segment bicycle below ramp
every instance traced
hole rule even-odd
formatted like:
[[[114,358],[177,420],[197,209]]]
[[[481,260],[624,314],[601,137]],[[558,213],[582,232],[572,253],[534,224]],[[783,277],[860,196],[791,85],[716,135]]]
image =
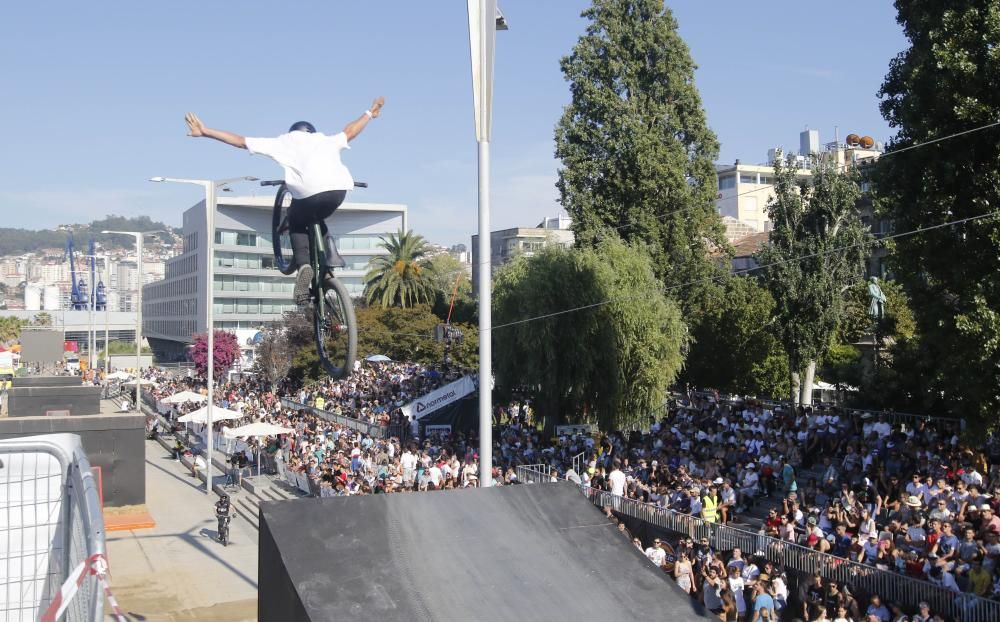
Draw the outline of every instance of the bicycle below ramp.
[[[378,620],[549,620],[704,619],[694,602],[664,573],[655,567],[569,482],[478,489],[286,501],[261,504],[258,611],[260,620],[354,620],[360,615]]]

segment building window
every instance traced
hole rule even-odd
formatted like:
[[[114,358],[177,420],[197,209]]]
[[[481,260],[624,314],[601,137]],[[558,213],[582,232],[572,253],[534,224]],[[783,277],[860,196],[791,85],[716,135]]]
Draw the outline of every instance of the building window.
[[[740,184],[757,184],[757,175],[750,175],[740,174]]]
[[[728,175],[724,176],[719,176],[719,189],[722,190],[735,188],[735,175]]]
[[[257,246],[257,234],[254,232],[238,232],[236,235],[236,245],[241,246]]]

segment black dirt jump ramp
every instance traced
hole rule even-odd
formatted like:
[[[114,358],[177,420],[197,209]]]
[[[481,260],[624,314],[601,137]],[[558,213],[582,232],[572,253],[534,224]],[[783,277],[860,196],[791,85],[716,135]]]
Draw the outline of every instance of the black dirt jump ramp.
[[[258,617],[262,621],[314,620],[471,621],[523,622],[532,621],[704,620],[697,605],[649,561],[569,482],[478,489],[300,500],[261,503],[260,524]]]

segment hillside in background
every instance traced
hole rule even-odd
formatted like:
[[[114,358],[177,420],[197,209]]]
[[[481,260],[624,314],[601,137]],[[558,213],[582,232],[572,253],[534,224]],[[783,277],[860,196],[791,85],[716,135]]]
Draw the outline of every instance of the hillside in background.
[[[92,236],[95,241],[104,244],[106,248],[119,248],[130,249],[134,247],[134,241],[128,236],[105,235],[99,232],[104,230],[143,231],[172,230],[168,226],[161,222],[151,220],[148,216],[128,217],[109,215],[107,217],[84,224],[67,225],[74,235],[76,245],[80,248],[87,244]],[[17,255],[34,252],[42,248],[59,248],[65,246],[67,234],[65,230],[36,230],[5,228],[0,228],[0,256]],[[159,235],[160,244],[171,246],[174,241],[170,234]]]

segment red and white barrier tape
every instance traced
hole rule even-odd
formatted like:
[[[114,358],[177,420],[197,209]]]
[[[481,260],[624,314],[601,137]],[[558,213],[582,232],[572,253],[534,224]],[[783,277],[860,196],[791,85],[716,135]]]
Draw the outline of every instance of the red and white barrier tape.
[[[117,603],[111,591],[108,581],[108,566],[106,556],[102,553],[98,553],[81,562],[71,573],[51,602],[47,609],[40,618],[41,622],[56,622],[63,614],[88,575],[96,576],[111,607],[115,618],[119,622],[126,622],[127,618]]]

